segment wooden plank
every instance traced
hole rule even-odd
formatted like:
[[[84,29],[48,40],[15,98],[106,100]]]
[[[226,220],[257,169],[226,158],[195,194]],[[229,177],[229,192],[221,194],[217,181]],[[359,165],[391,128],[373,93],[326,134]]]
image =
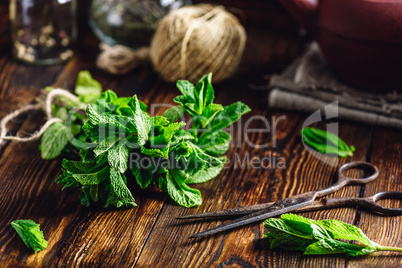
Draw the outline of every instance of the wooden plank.
[[[370,196],[378,192],[385,191],[402,191],[402,138],[401,131],[388,129],[376,129],[373,133],[370,156],[370,162],[378,167],[380,174],[378,179],[366,185],[360,196]],[[358,215],[357,224],[370,239],[379,244],[387,246],[402,247],[402,220],[402,216],[383,216],[365,211],[361,211]],[[348,267],[402,267],[401,252],[378,252],[365,257],[357,258],[350,258],[348,262]],[[393,200],[384,200],[379,203],[388,207],[401,207],[401,202]]]

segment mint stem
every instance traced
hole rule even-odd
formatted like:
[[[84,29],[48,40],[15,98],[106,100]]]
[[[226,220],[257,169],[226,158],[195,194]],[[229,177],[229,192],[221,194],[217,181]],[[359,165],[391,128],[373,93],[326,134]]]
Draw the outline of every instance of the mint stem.
[[[377,244],[376,247],[378,251],[397,251],[402,252],[402,248],[400,247],[392,247],[382,246]]]

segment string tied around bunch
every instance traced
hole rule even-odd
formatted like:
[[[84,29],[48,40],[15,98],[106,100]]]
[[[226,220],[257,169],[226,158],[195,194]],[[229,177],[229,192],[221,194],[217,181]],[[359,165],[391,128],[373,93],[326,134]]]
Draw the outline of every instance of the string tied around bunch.
[[[66,90],[60,88],[56,88],[51,91],[47,94],[46,99],[44,103],[30,104],[24,106],[10,113],[0,120],[0,145],[8,140],[12,140],[20,142],[28,142],[33,141],[39,139],[46,130],[54,123],[58,122],[62,123],[63,120],[52,115],[52,105],[57,97],[63,96],[70,99],[74,101],[79,101],[78,97]],[[26,137],[14,136],[7,136],[8,131],[7,126],[8,123],[19,116],[29,111],[38,111],[42,110],[46,113],[47,121],[41,127],[39,130]]]

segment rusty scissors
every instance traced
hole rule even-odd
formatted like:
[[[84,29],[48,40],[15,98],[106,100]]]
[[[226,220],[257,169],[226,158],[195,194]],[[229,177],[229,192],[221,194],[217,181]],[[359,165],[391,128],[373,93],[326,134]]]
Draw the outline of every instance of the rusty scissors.
[[[402,192],[394,191],[379,192],[372,196],[368,197],[327,198],[319,201],[314,200],[335,192],[347,185],[366,184],[376,179],[379,174],[378,168],[370,163],[358,161],[344,164],[338,170],[338,179],[336,183],[327,188],[315,191],[312,191],[286,198],[275,202],[260,204],[217,211],[183,216],[175,219],[196,219],[211,218],[232,217],[241,216],[241,217],[202,232],[190,236],[190,238],[197,238],[206,236],[232,229],[263,220],[286,213],[317,210],[338,207],[357,205],[364,207],[381,214],[392,215],[402,215],[402,208],[388,208],[377,204],[377,201],[384,199],[395,199],[402,200]],[[352,168],[361,169],[369,172],[368,177],[355,178],[344,175],[344,172]]]

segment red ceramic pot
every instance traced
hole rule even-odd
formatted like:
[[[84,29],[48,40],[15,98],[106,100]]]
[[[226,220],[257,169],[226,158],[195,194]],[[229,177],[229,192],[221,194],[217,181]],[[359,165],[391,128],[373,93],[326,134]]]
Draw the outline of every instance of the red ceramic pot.
[[[339,77],[352,84],[362,87],[379,90],[402,90],[402,1],[398,0],[280,0],[289,11],[307,30],[318,42],[325,57]]]

